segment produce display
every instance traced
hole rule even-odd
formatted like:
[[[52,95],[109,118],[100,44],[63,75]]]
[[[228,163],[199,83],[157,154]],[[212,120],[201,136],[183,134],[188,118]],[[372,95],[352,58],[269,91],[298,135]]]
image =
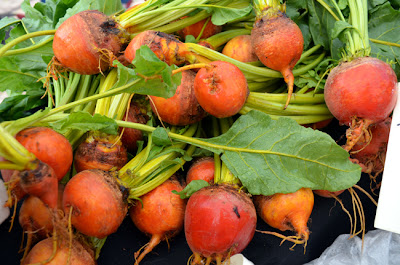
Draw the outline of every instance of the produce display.
[[[400,70],[399,4],[395,1],[277,0],[147,0],[125,9],[119,0],[47,0],[33,5],[27,0],[21,6],[24,18],[5,17],[0,20],[0,91],[8,94],[0,104],[0,170],[9,196],[4,206],[11,209],[11,218],[0,226],[10,234],[21,230],[14,256],[22,264],[226,264],[233,255],[242,253],[256,264],[287,264],[285,260],[265,259],[269,248],[279,248],[280,256],[302,255],[295,264],[301,264],[318,256],[326,245],[315,251],[315,243],[321,234],[314,224],[330,218],[330,213],[322,214],[322,203],[345,217],[346,225],[341,224],[334,233],[348,233],[363,239],[372,222],[371,209],[376,208],[391,123],[391,115],[397,101]],[[115,246],[124,250],[127,257],[119,257]]]

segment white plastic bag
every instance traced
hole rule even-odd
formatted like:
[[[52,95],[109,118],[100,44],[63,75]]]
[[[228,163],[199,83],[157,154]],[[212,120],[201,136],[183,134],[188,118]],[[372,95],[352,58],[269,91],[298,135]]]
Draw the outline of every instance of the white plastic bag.
[[[236,254],[232,256],[229,261],[226,261],[222,264],[225,265],[254,265],[254,263],[253,263],[247,259],[241,254]]]
[[[363,250],[362,247],[362,242],[361,238],[357,237],[350,238],[350,234],[345,234],[341,235],[334,241],[332,245],[323,252],[320,257],[304,265],[386,265],[396,265],[400,264],[400,235],[395,233],[389,232],[384,230],[376,229],[368,232],[365,236]]]

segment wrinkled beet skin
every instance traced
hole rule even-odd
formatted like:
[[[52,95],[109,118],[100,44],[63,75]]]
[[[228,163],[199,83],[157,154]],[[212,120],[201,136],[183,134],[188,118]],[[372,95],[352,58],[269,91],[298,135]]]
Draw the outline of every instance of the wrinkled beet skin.
[[[165,62],[169,65],[175,64],[176,65],[182,65],[186,60],[185,56],[187,52],[182,45],[183,43],[181,42],[172,35],[157,31],[149,30],[141,32],[132,39],[127,47],[124,52],[125,57],[130,63],[134,60],[136,52],[142,45],[147,45],[155,54],[159,59]]]
[[[203,188],[192,195],[189,199],[187,204],[184,223],[186,239],[189,246],[194,253],[198,253],[206,257],[212,256],[219,254],[225,257],[239,253],[246,248],[249,243],[252,239],[255,231],[257,218],[256,211],[250,198],[246,195],[229,186],[223,185],[214,185]]]
[[[101,12],[94,10],[86,10],[78,13],[64,21],[57,30],[53,42],[53,47],[54,55],[61,64],[72,71],[84,75],[90,75],[97,74],[106,70],[109,68],[114,58],[119,57],[122,46],[121,40],[119,36],[119,31],[116,26],[116,22]]]
[[[151,100],[150,102],[153,113],[159,117],[162,121],[173,125],[181,126],[188,125],[198,122],[203,119],[207,115],[203,108],[199,105],[198,101],[195,96],[194,89],[194,82],[196,74],[192,71],[188,71],[182,71],[182,77],[181,84],[177,87],[175,95],[171,97],[166,99],[161,97],[154,96],[150,96]]]
[[[362,119],[370,120],[374,123],[386,119],[392,111],[396,103],[397,97],[397,78],[393,70],[390,65],[376,58],[370,57],[360,57],[348,62],[343,62],[332,70],[329,75],[325,84],[324,93],[327,106],[330,111],[341,124],[350,125],[354,117]]]
[[[20,185],[23,191],[25,191],[27,194],[39,197],[44,203],[53,209],[57,208],[58,188],[58,180],[56,175],[52,167],[45,163],[37,159],[37,168],[30,170],[24,170],[19,172],[20,181]]]
[[[281,72],[283,70],[288,67],[292,69],[300,58],[303,51],[304,41],[302,33],[299,27],[285,14],[278,11],[277,15],[269,18],[264,17],[256,21],[252,30],[251,35],[254,52],[263,64],[270,68]]]
[[[118,170],[122,168],[128,160],[127,149],[119,142],[115,144],[112,142],[106,141],[102,141],[101,139],[88,142],[86,140],[80,144],[75,152],[74,161],[75,170],[78,172],[89,169],[100,169],[106,171],[114,169]]]

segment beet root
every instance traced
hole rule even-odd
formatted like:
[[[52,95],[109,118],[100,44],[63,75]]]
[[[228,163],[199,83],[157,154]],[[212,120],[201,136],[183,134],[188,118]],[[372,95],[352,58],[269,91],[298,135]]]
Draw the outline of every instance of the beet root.
[[[297,62],[300,58],[303,51],[304,41],[302,33],[297,24],[295,23],[283,12],[274,8],[267,7],[255,21],[251,34],[253,48],[254,52],[262,63],[266,66],[281,73],[288,86],[288,97],[285,106],[288,105],[293,91],[294,81],[294,77],[292,71]]]
[[[72,177],[70,181],[66,184],[63,196],[63,210],[67,216],[71,211],[71,222],[74,227],[82,233],[88,236],[93,236],[99,238],[103,238],[115,232],[121,224],[127,213],[127,205],[124,199],[124,196],[116,179],[112,175],[105,171],[94,169],[92,170],[84,170]]]
[[[191,264],[202,264],[204,257],[208,265],[214,259],[217,264],[221,264],[222,260],[228,259],[232,255],[239,253],[244,250],[252,239],[255,232],[257,217],[256,211],[250,198],[244,192],[240,192],[231,186],[227,185],[213,185],[201,189],[193,194],[188,201],[185,214],[185,222],[184,224],[187,243],[194,254],[194,258]]]
[[[61,134],[47,127],[31,127],[23,130],[17,133],[15,137],[26,149],[35,155],[38,159],[52,167],[56,175],[58,180],[61,180],[67,173],[70,169],[73,159],[73,150],[71,145],[67,139]]]
[[[360,138],[365,137],[368,141],[368,136],[363,136],[368,132],[369,126],[385,120],[393,110],[397,100],[397,77],[390,65],[376,58],[370,57],[360,57],[350,61],[341,63],[331,71],[326,81],[324,89],[324,95],[327,106],[334,117],[342,124],[349,126],[346,133],[347,142],[344,146],[345,151],[350,151]]]
[[[135,154],[137,150],[137,142],[143,140],[143,133],[141,130],[130,128],[120,128],[121,134],[121,141],[126,148],[129,153]],[[130,103],[129,109],[124,116],[124,120],[135,123],[146,124],[150,117],[146,113],[145,108],[142,108],[140,104],[132,100]]]
[[[172,193],[173,189],[179,192],[183,189],[181,185],[177,180],[169,179],[162,184],[140,198],[141,202],[138,201],[135,205],[130,208],[129,214],[136,227],[141,231],[151,237],[150,241],[141,253],[140,250],[135,253],[136,265],[163,240],[167,240],[178,234],[183,228],[186,201],[180,198],[179,195]]]
[[[254,200],[253,200],[259,216],[269,225],[274,228],[284,231],[288,230],[296,232],[296,236],[303,240],[306,243],[309,237],[309,230],[307,224],[311,214],[314,204],[314,196],[312,190],[308,188],[303,188],[293,193],[283,194],[279,193],[269,196],[260,195],[254,196]]]
[[[65,20],[56,31],[53,42],[53,49],[56,60],[61,66],[83,75],[91,75],[106,71],[112,64],[113,60],[117,58],[122,48],[123,38],[121,35],[121,31],[116,22],[103,13],[96,10],[87,10],[78,13]]]
[[[215,162],[213,157],[201,157],[193,162],[189,168],[189,169],[186,176],[186,183],[188,184],[193,180],[202,180],[207,181],[210,185],[214,184]]]
[[[57,209],[58,195],[58,180],[56,175],[54,171],[50,166],[43,162],[37,159],[37,168],[30,170],[24,170],[19,172],[20,183],[21,189],[27,193],[27,194],[35,196],[39,198],[48,206],[53,209]]]
[[[383,121],[370,126],[367,134],[360,138],[360,139],[353,147],[350,151],[350,156],[358,163],[362,166],[362,171],[370,175],[371,179],[375,181],[378,175],[383,172],[384,168],[385,161],[388,141],[389,140],[390,128],[392,119],[389,117]]]
[[[257,56],[254,52],[253,47],[251,43],[251,36],[249,35],[240,35],[233,38],[225,44],[224,49],[223,47],[222,54],[223,54],[241,62],[254,62],[259,60]]]

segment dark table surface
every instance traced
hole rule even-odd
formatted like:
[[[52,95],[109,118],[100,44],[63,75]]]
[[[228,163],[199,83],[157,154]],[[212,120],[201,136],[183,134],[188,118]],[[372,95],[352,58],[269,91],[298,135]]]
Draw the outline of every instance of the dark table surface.
[[[291,250],[293,243],[285,241],[281,244],[281,238],[256,232],[253,239],[248,246],[242,253],[245,257],[257,265],[280,264],[301,265],[319,257],[323,251],[333,243],[337,236],[350,233],[350,219],[339,204],[334,199],[315,196],[314,207],[308,225],[311,232],[305,251],[303,245],[297,245]],[[127,216],[117,232],[108,237],[98,260],[98,265],[134,265],[133,253],[148,242],[149,238],[140,232]],[[169,241],[169,247],[166,242],[162,242],[149,254],[144,259],[140,264],[145,265],[155,264],[160,265],[168,264],[185,265],[192,254],[185,240],[184,234],[182,231],[179,235]],[[0,225],[0,264],[18,264],[22,255],[19,251],[22,239],[22,231],[17,219],[9,233],[10,218]],[[362,202],[365,214],[367,231],[373,229],[376,207],[366,195],[357,191]],[[334,138],[339,140],[345,129],[334,121],[324,130]],[[338,197],[343,201],[345,208],[352,213],[352,206],[350,193],[346,191]],[[370,180],[368,175],[363,174],[358,184],[371,194]],[[257,230],[280,232],[270,227],[260,220],[257,225]],[[281,232],[285,235],[292,235],[292,232]],[[377,196],[373,196],[376,201]]]

